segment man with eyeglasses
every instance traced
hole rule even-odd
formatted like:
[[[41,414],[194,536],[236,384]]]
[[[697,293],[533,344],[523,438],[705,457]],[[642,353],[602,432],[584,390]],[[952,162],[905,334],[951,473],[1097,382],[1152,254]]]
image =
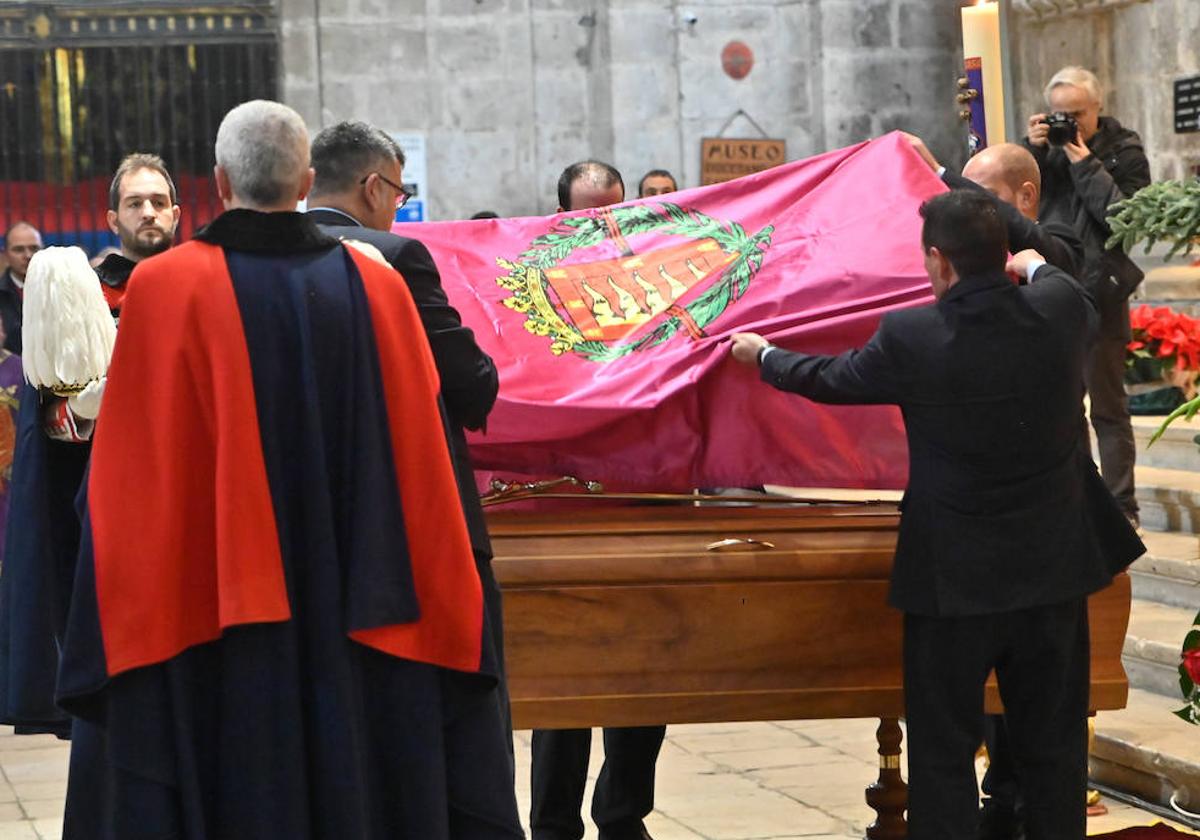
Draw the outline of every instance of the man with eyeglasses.
[[[1082,67],[1067,66],[1054,75],[1043,92],[1051,114],[1040,113],[1030,116],[1025,144],[1038,162],[1042,181],[1041,222],[1055,221],[1071,226],[1084,245],[1084,265],[1076,277],[1094,295],[1100,314],[1100,327],[1084,372],[1090,403],[1090,418],[1096,433],[1103,479],[1132,523],[1138,525],[1139,512],[1134,483],[1135,444],[1123,381],[1126,349],[1130,334],[1128,298],[1142,281],[1143,273],[1121,248],[1105,248],[1111,231],[1107,221],[1109,207],[1151,183],[1150,168],[1140,137],[1110,116],[1103,116],[1103,92],[1097,76]]]
[[[503,640],[500,593],[491,568],[492,552],[463,429],[482,429],[494,404],[500,383],[494,361],[480,348],[443,291],[438,270],[427,248],[420,241],[390,233],[396,211],[409,199],[401,178],[405,157],[397,143],[383,131],[362,121],[344,121],[321,130],[312,141],[311,164],[316,177],[308,199],[308,215],[323,232],[339,239],[361,241],[374,246],[403,277],[417,307],[438,370],[442,398],[448,418],[448,440],[474,555],[482,584],[495,661],[501,676],[500,696],[505,728],[510,732],[507,691],[503,683]]]
[[[18,221],[9,228],[4,237],[4,250],[9,266],[0,276],[0,316],[5,336],[3,347],[18,356],[22,349],[22,336],[21,332],[23,288],[25,276],[30,260],[44,246],[40,232],[28,222]]]

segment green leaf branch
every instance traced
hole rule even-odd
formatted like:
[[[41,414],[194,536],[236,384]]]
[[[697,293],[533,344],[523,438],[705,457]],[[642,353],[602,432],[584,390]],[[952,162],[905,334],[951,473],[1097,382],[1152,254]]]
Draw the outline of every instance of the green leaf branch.
[[[1140,242],[1145,242],[1145,252],[1149,253],[1157,242],[1171,242],[1172,246],[1167,255],[1168,259],[1183,250],[1184,256],[1189,255],[1200,239],[1200,179],[1193,178],[1185,181],[1171,180],[1150,184],[1129,198],[1113,205],[1108,219],[1111,234],[1105,246],[1109,248],[1121,248],[1127,253]]]

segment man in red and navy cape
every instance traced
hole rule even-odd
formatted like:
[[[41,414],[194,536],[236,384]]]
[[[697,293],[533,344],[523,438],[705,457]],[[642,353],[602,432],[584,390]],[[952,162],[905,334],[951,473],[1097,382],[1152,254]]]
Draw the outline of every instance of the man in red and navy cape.
[[[22,390],[10,494],[9,521],[20,524],[6,530],[3,569],[0,573],[0,722],[14,725],[18,734],[52,733],[67,739],[72,721],[53,703],[61,637],[81,535],[74,504],[88,464],[91,436],[103,395],[104,380],[94,381],[81,393],[66,399],[26,383]],[[94,271],[114,320],[119,318],[129,277],[138,262],[171,248],[180,217],[176,186],[160,156],[135,152],[123,158],[111,181],[107,219],[111,231],[119,237],[121,250],[108,256]],[[26,325],[32,332],[51,325],[34,323]]]
[[[522,838],[508,762],[483,600],[446,441],[436,370],[408,289],[393,269],[324,234],[294,207],[312,185],[307,133],[297,113],[278,103],[255,100],[232,109],[218,130],[216,179],[227,211],[188,243],[138,265],[130,282],[87,479],[82,544],[58,678],[59,703],[89,724],[75,729],[64,831],[67,840],[244,840],[434,840]]]

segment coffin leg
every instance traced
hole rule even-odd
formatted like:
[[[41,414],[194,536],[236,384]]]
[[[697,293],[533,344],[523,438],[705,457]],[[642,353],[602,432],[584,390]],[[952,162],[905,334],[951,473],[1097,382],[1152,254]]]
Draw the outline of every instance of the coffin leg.
[[[897,718],[881,718],[876,734],[880,759],[880,767],[878,780],[866,788],[865,796],[867,804],[876,812],[876,820],[866,828],[865,840],[904,840],[907,836],[907,825],[904,814],[907,803],[907,786],[901,776],[900,767],[902,733]]]

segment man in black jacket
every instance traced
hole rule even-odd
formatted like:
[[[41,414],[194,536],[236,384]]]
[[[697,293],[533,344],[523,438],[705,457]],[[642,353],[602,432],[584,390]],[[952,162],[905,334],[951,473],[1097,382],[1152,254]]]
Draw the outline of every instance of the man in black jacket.
[[[1040,170],[1032,154],[1021,145],[1005,143],[988,146],[970,158],[959,176],[939,164],[919,137],[907,135],[914,148],[951,189],[975,189],[994,197],[997,210],[1005,223],[1011,252],[1034,249],[1045,257],[1048,263],[1075,277],[1085,261],[1082,244],[1071,228],[1056,220],[1038,224],[1040,201]],[[1019,836],[1022,812],[1017,775],[1002,715],[989,715],[985,722],[985,739],[988,750],[988,768],[981,782],[983,797],[977,840],[1008,840]],[[1081,424],[1082,446],[1087,446],[1086,425]]]
[[[1106,249],[1105,243],[1111,232],[1106,219],[1111,205],[1130,196],[1150,183],[1150,170],[1140,137],[1111,117],[1101,117],[1102,91],[1096,76],[1081,67],[1066,67],[1054,75],[1044,93],[1050,111],[1071,116],[1078,126],[1076,136],[1060,146],[1050,144],[1045,113],[1030,116],[1025,143],[1037,160],[1042,174],[1042,203],[1039,219],[1070,224],[1083,242],[1086,261],[1078,279],[1094,294],[1100,314],[1100,328],[1084,374],[1091,403],[1091,420],[1098,440],[1101,468],[1105,481],[1127,515],[1136,525],[1138,514],[1134,482],[1135,446],[1123,382],[1125,347],[1130,337],[1128,298],[1142,280],[1143,274],[1120,248]]]
[[[1075,277],[1082,266],[1084,257],[1082,244],[1071,227],[1056,221],[1038,224],[1038,215],[1040,204],[1040,175],[1037,162],[1027,150],[1016,144],[1003,143],[987,147],[970,158],[960,175],[942,167],[919,136],[904,134],[914,149],[951,189],[976,189],[994,197],[997,209],[1006,228],[1010,249],[1015,252],[1032,248],[1043,255],[1048,263]]]
[[[447,299],[435,264],[427,248],[418,241],[390,233],[396,210],[408,199],[402,181],[404,154],[396,142],[384,132],[361,121],[344,121],[322,130],[313,140],[310,160],[316,176],[308,199],[309,215],[322,231],[337,238],[365,242],[377,248],[408,285],[426,333],[440,377],[442,399],[448,419],[448,439],[471,542],[484,591],[492,650],[485,654],[503,677],[503,638],[500,593],[491,568],[492,551],[463,429],[482,429],[498,394],[499,380],[494,362],[476,343],[473,334]],[[501,683],[502,709],[507,716],[507,692]]]
[[[665,725],[603,728],[604,759],[593,792],[591,814],[601,840],[651,840],[643,819],[653,811],[656,763],[665,735]],[[581,813],[590,758],[592,735],[590,728],[574,729],[534,730],[532,740],[531,793],[530,823],[532,840],[582,840],[585,829]],[[565,212],[604,207],[625,201],[625,185],[618,169],[599,160],[583,160],[564,168],[557,183],[558,211]]]
[[[3,348],[19,356],[22,351],[22,331],[23,287],[25,275],[32,257],[44,246],[40,232],[28,222],[17,221],[4,233],[4,250],[8,265],[0,275],[0,324],[3,328],[4,337]]]
[[[988,672],[996,668],[1025,800],[1029,840],[1079,840],[1084,837],[1089,646],[1086,596],[1102,588],[1144,549],[1079,444],[1084,363],[1098,316],[1090,296],[1077,282],[1030,251],[1018,253],[1009,268],[1033,281],[1017,287],[1004,272],[1008,238],[992,200],[971,191],[953,191],[923,205],[925,262],[937,303],[886,314],[866,347],[833,357],[787,352],[750,333],[733,336],[733,355],[745,364],[759,364],[764,382],[824,403],[899,404],[904,416],[911,465],[888,600],[904,612],[904,659],[910,778],[909,817],[912,840],[959,840],[975,835],[978,801],[973,758],[983,734],[983,691]]]

